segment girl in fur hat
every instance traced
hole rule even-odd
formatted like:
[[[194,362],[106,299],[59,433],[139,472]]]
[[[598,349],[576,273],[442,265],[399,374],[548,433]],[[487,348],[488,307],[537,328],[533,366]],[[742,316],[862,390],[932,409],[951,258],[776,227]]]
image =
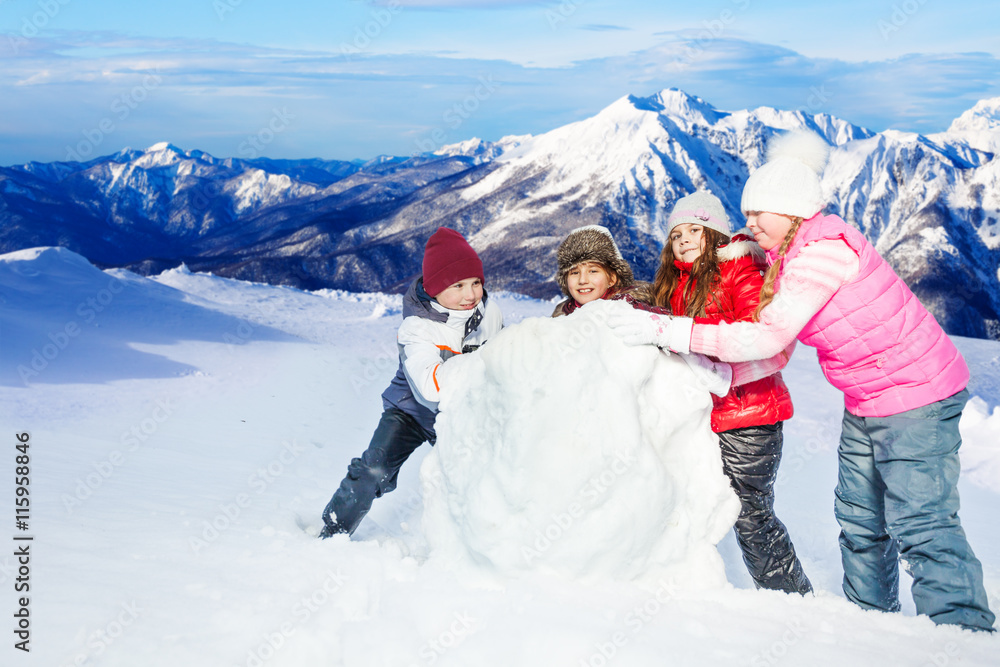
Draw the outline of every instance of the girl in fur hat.
[[[845,596],[865,609],[899,611],[899,561],[903,559],[912,578],[912,595],[917,612],[939,623],[992,632],[995,617],[988,604],[981,565],[970,546],[959,519],[960,418],[968,396],[969,369],[959,351],[932,316],[860,231],[835,215],[824,215],[820,178],[830,147],[818,134],[793,132],[779,137],[768,146],[767,162],[748,178],[740,204],[757,241],[767,253],[770,264],[753,321],[709,324],[690,317],[667,319],[656,315],[622,312],[608,322],[629,344],[652,344],[678,351],[692,350],[733,361],[765,358],[778,353],[796,339],[817,349],[819,362],[828,380],[844,393],[845,403],[839,447],[835,513],[839,524]]]
[[[624,301],[635,309],[657,314],[670,315],[669,307],[654,306],[651,284],[634,280],[631,268],[620,252],[609,230],[602,226],[590,225],[572,230],[557,251],[558,266],[557,279],[562,291],[568,298],[557,305],[552,316],[556,317],[570,314],[586,304],[603,299]],[[734,366],[739,374],[755,379],[762,377],[760,369],[764,366],[756,361],[736,365],[714,362],[700,354],[680,355],[694,371],[699,388],[718,396],[724,396],[729,392]],[[768,369],[765,374],[773,373],[774,369]]]
[[[741,511],[734,528],[746,566],[757,587],[804,594],[812,590],[784,525],[775,515],[773,486],[777,476],[783,442],[782,423],[793,415],[792,400],[779,372],[741,385],[740,364],[736,364],[732,389],[725,396],[713,396],[712,429],[719,437],[724,470],[741,502]],[[672,313],[712,321],[751,320],[758,304],[766,266],[764,252],[744,228],[731,237],[729,221],[721,201],[709,192],[698,191],[677,201],[668,220],[668,239],[652,289],[655,305],[667,307]],[[774,370],[783,366],[788,356],[780,356],[773,363]]]
[[[609,230],[600,225],[590,225],[573,229],[559,247],[557,253],[558,266],[557,281],[567,299],[557,304],[552,317],[567,315],[585,304],[602,299],[617,300],[623,299],[634,305],[640,301],[649,302],[648,283],[636,283],[630,266],[621,254]]]

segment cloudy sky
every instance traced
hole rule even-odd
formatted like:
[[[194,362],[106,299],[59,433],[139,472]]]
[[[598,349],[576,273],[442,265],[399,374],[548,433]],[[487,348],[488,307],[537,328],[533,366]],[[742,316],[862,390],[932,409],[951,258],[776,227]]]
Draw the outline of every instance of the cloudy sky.
[[[0,165],[88,158],[165,141],[222,157],[369,159],[380,154],[407,155],[474,137],[492,140],[511,134],[537,134],[589,116],[625,95],[649,96],[664,88],[679,88],[725,111],[768,106],[831,114],[877,131],[891,128],[926,133],[941,131],[979,99],[1000,96],[1000,4],[994,0],[851,0],[817,3],[787,0],[712,0],[705,2],[650,0],[283,0],[0,0]]]

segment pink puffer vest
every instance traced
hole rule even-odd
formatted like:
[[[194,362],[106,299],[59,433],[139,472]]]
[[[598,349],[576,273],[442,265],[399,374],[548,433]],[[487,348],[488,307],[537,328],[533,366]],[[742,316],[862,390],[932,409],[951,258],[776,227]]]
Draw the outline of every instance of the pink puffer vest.
[[[845,394],[845,407],[856,416],[884,417],[927,405],[961,391],[968,383],[970,375],[964,359],[933,317],[860,232],[835,215],[818,215],[803,223],[795,240],[786,254],[785,266],[808,242],[842,239],[860,256],[860,269],[857,277],[841,287],[797,336],[800,341],[817,349],[821,367],[828,380]]]

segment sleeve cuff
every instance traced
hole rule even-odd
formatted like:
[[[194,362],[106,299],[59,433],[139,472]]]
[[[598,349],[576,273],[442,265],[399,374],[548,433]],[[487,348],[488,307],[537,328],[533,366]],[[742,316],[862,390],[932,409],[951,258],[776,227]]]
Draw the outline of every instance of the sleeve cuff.
[[[680,353],[689,353],[691,348],[691,338],[694,319],[685,317],[683,318],[672,318],[670,328],[668,346],[670,350]]]
[[[713,356],[718,356],[717,343],[719,328],[719,324],[700,324],[692,327],[690,335],[690,348],[696,352]]]

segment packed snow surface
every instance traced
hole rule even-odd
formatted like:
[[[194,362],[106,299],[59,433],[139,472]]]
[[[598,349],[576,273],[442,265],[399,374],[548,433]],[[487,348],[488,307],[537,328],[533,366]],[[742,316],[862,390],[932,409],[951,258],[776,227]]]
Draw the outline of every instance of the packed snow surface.
[[[627,347],[604,325],[609,311],[629,305],[598,301],[565,318],[532,318],[506,329],[478,352],[449,361],[437,427],[439,442],[423,463],[424,529],[434,552],[476,569],[508,577],[537,572],[556,574],[570,580],[674,581],[705,588],[717,588],[725,583],[724,565],[715,547],[731,528],[739,512],[739,503],[723,473],[718,446],[709,426],[712,402],[684,361],[650,346]]]
[[[70,252],[49,247],[0,256],[0,418],[6,430],[7,453],[0,458],[0,509],[8,522],[0,558],[0,601],[8,620],[2,665],[132,667],[477,666],[816,665],[996,665],[1000,639],[934,624],[915,614],[904,571],[902,614],[863,611],[845,600],[832,504],[843,397],[823,379],[811,350],[800,345],[784,374],[797,408],[785,428],[785,452],[776,487],[777,513],[786,524],[817,594],[806,597],[754,590],[729,530],[716,549],[717,527],[690,524],[727,513],[702,435],[686,444],[652,430],[668,422],[676,406],[656,401],[655,388],[680,401],[685,375],[674,359],[616,346],[586,313],[552,324],[550,303],[494,293],[511,330],[457,365],[454,378],[477,389],[447,396],[439,451],[424,445],[402,469],[397,490],[379,499],[353,538],[316,539],[320,513],[351,461],[366,447],[381,411],[380,394],[396,370],[395,332],[400,320],[399,296],[300,291],[172,270],[151,279],[120,271],[101,271]],[[971,400],[963,418],[962,523],[983,565],[991,607],[1000,610],[1000,543],[995,512],[1000,503],[1000,342],[956,338],[972,369]],[[16,434],[28,434],[30,507],[22,530],[15,523]],[[21,596],[29,600],[30,653],[13,647]],[[497,532],[534,550],[538,555],[491,541],[491,517]],[[603,476],[609,491],[594,498],[587,481]],[[636,461],[612,481],[617,453]],[[26,576],[14,552],[30,543]],[[657,557],[679,574],[657,573]],[[481,443],[465,429],[483,427]],[[502,427],[490,415],[516,422]]]

